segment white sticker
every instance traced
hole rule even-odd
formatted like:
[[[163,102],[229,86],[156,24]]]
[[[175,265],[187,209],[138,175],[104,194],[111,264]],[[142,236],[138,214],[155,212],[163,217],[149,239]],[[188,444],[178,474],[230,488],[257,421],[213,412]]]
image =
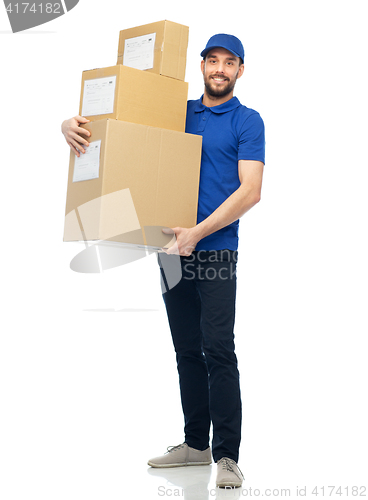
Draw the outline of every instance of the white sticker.
[[[97,79],[85,80],[84,87],[82,109],[82,116],[88,116],[108,114],[113,113],[114,109],[114,104],[116,81],[116,76],[112,76],[108,77],[100,78]]]
[[[156,33],[145,35],[125,40],[124,54],[123,61],[123,65],[137,69],[144,70],[153,68],[154,62],[154,52]]]
[[[89,146],[85,148],[85,154],[81,153],[79,157],[75,156],[73,179],[73,182],[77,182],[87,180],[99,178],[100,154],[101,144],[101,140],[97,141],[91,142]]]

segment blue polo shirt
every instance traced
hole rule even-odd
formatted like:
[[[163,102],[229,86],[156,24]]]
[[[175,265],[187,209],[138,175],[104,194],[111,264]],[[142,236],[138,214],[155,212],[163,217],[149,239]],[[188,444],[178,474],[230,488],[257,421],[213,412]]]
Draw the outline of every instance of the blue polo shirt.
[[[265,162],[265,138],[263,121],[258,112],[242,105],[236,97],[220,105],[212,107],[207,107],[202,104],[202,97],[198,100],[188,101],[186,125],[186,132],[203,136],[199,191],[197,223],[201,222],[216,210],[240,185],[238,170],[238,160],[253,160]],[[195,250],[220,250],[224,249],[237,250],[238,246],[238,233],[239,219],[231,224],[215,232],[199,241]]]

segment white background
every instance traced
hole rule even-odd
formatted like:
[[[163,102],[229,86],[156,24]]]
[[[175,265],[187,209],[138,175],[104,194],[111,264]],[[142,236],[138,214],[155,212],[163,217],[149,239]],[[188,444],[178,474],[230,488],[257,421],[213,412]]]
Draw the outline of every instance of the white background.
[[[306,487],[310,499],[313,486],[368,486],[367,433],[367,116],[367,33],[364,1],[235,0],[231,2],[165,1],[129,3],[109,0],[83,0],[65,16],[24,33],[12,34],[4,7],[0,8],[1,98],[1,206],[2,304],[0,350],[0,499],[5,500],[58,500],[159,498],[158,487],[186,489],[186,499],[214,497],[215,465],[206,495],[187,489],[194,475],[151,476],[145,461],[183,440],[183,426],[174,353],[159,285],[158,267],[154,256],[98,275],[75,274],[69,268],[70,259],[82,248],[62,242],[69,150],[60,132],[61,121],[78,113],[81,71],[116,64],[119,30],[164,19],[190,26],[186,79],[189,83],[189,98],[197,98],[203,93],[199,54],[212,34],[222,32],[238,35],[245,45],[245,73],[235,90],[242,103],[259,111],[265,121],[267,146],[262,201],[242,219],[240,229],[236,339],[243,398],[243,435],[239,464],[245,476],[244,488],[289,488],[295,498],[296,488]],[[198,481],[205,481],[206,472],[197,471]]]

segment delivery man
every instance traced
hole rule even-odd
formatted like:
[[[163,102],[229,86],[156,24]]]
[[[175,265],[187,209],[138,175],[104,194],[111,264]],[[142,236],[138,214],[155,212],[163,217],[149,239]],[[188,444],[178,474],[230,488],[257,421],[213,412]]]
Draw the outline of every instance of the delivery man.
[[[202,53],[201,68],[204,80],[204,94],[200,99],[188,102],[186,132],[201,135],[203,139],[199,191],[197,225],[189,228],[175,227],[170,230],[175,233],[176,241],[165,253],[169,255],[180,255],[183,276],[178,284],[163,294],[176,355],[184,420],[184,443],[170,448],[164,455],[148,460],[151,467],[172,467],[206,465],[212,463],[209,433],[212,422],[212,456],[217,465],[216,486],[221,487],[240,487],[243,479],[238,463],[241,432],[241,400],[234,334],[238,232],[239,218],[260,201],[265,153],[264,123],[257,112],[242,105],[234,95],[235,84],[244,72],[244,51],[241,41],[232,35],[216,34],[210,38]],[[62,132],[71,148],[78,157],[89,143],[78,134],[87,132],[78,125],[88,122],[85,118],[77,116],[62,123]]]

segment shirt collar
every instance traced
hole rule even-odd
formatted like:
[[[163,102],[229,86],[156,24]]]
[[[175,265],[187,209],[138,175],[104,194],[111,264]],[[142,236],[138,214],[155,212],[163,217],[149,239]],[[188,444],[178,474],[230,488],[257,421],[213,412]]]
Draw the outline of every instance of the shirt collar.
[[[201,112],[207,109],[208,109],[213,112],[219,114],[225,113],[229,111],[231,111],[235,109],[241,105],[239,100],[235,97],[234,97],[222,104],[217,106],[209,107],[203,105],[202,102],[203,94],[202,96],[197,102],[197,103],[196,107],[194,111],[197,113],[197,112]]]

